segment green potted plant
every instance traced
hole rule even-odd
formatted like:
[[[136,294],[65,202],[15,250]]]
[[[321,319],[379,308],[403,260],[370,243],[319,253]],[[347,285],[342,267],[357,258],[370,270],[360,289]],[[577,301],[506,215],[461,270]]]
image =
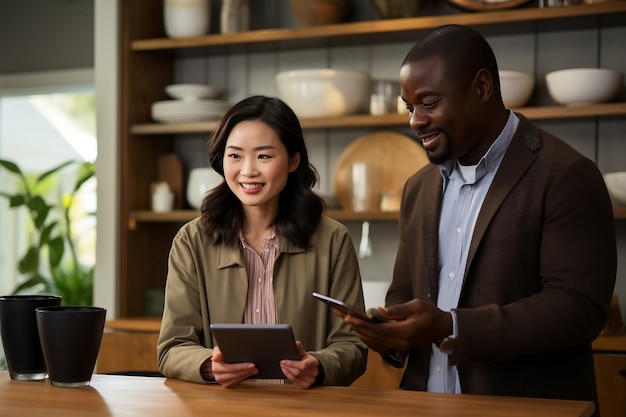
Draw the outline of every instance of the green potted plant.
[[[93,301],[93,267],[81,264],[77,251],[75,238],[72,228],[72,209],[75,204],[77,193],[86,181],[95,175],[95,164],[90,162],[67,161],[34,178],[29,177],[12,161],[0,159],[0,166],[18,178],[18,191],[13,194],[0,190],[0,196],[8,200],[10,209],[26,208],[32,225],[32,235],[29,240],[29,246],[25,253],[18,261],[18,271],[26,277],[17,285],[13,292],[20,293],[27,291],[62,295],[62,305],[91,305]],[[50,202],[50,183],[59,172],[70,165],[78,165],[75,181],[70,192],[62,195],[60,202]],[[42,271],[47,266],[47,272]]]

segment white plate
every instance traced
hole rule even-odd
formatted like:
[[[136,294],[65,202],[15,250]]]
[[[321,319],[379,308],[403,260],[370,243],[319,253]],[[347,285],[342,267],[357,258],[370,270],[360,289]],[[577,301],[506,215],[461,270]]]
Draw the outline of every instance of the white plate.
[[[187,101],[191,101],[208,98],[209,99],[215,98],[219,95],[220,91],[216,88],[209,85],[199,84],[184,83],[180,84],[172,84],[165,87],[165,90],[168,95],[173,98]]]
[[[188,122],[207,121],[211,121],[218,120],[220,116],[202,115],[195,116],[178,117],[164,116],[153,116],[153,119],[158,122],[167,123],[181,123]]]
[[[228,108],[228,104],[220,100],[200,100],[194,101],[172,100],[154,102],[151,109],[151,114],[153,119],[160,122],[189,122],[207,120],[217,120]]]

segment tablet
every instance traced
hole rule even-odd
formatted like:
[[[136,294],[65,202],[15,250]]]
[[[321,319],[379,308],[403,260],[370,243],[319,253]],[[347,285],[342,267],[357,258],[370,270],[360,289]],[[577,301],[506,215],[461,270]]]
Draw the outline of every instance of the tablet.
[[[213,335],[215,343],[220,348],[225,362],[232,363],[253,362],[260,372],[252,378],[259,379],[286,379],[281,370],[279,362],[284,359],[299,360],[300,358],[291,326],[287,324],[259,325],[248,324],[211,324],[210,329]]]
[[[358,309],[342,301],[335,299],[331,297],[320,294],[316,292],[313,292],[313,296],[345,314],[353,316],[366,321],[379,323],[386,322],[387,320],[377,315],[377,309],[369,309],[371,316],[364,311]]]

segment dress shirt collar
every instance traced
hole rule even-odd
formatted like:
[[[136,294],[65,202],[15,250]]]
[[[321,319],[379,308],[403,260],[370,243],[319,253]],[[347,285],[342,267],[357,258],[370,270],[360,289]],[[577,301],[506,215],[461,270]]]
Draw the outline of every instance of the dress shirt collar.
[[[519,118],[513,111],[509,110],[509,116],[507,122],[497,138],[487,151],[479,161],[476,167],[475,181],[478,181],[487,172],[498,168],[511,141],[519,124]],[[456,159],[449,159],[440,165],[440,170],[443,180],[443,190],[445,190],[447,184],[453,172],[457,171],[460,176],[462,174],[458,171]]]

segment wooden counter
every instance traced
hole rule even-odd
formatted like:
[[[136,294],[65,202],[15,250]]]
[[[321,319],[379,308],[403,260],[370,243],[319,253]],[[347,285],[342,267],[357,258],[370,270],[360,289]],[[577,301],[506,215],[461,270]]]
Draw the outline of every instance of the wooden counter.
[[[626,335],[623,331],[614,335],[607,335],[599,336],[593,343],[595,372],[599,401],[600,416],[604,417],[622,417],[626,416]]]
[[[592,415],[594,407],[592,402],[447,394],[439,394],[411,391],[337,387],[319,387],[307,390],[300,390],[291,385],[274,385],[259,383],[245,383],[234,389],[227,389],[218,385],[203,385],[162,378],[120,376],[95,374],[90,387],[78,388],[64,388],[54,387],[47,381],[24,382],[10,380],[8,372],[0,370],[0,416],[39,417],[92,417],[105,416],[114,417],[125,416],[176,417],[217,415],[222,416],[270,416],[379,417],[389,415],[396,417],[433,416],[477,417],[494,416],[523,417],[583,417]]]

